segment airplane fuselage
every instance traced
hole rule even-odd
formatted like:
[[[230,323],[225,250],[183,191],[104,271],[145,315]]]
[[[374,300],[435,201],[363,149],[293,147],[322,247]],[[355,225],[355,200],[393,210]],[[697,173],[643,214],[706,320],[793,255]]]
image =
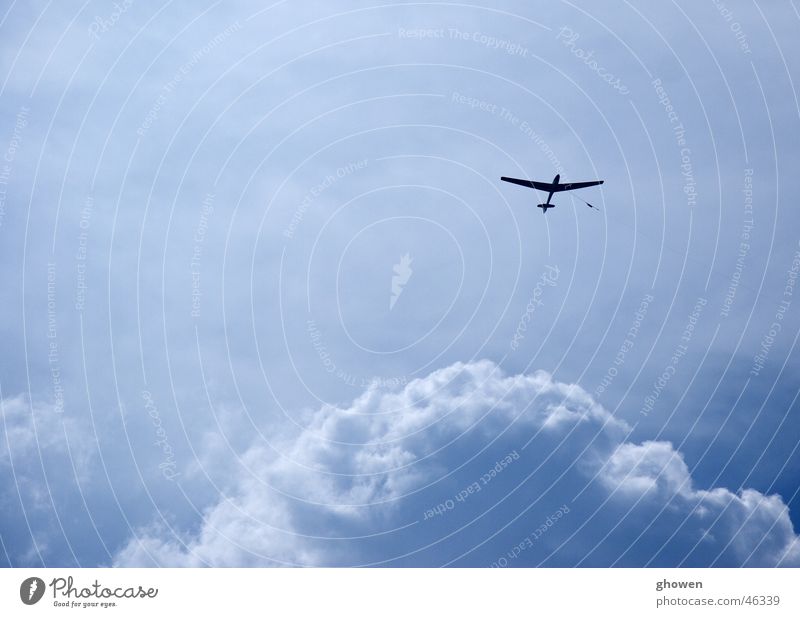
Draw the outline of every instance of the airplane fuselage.
[[[545,203],[537,205],[537,207],[542,209],[544,215],[547,211],[547,210],[551,208],[555,207],[555,205],[550,203],[550,201],[553,195],[552,191],[548,193],[548,197]],[[553,180],[552,185],[558,185],[560,178],[560,174],[556,174]]]

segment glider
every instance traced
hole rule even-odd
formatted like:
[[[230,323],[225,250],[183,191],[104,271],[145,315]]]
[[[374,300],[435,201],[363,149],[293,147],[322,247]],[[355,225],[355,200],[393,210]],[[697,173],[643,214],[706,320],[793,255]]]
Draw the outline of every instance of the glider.
[[[555,204],[551,204],[550,201],[554,193],[579,189],[603,184],[604,180],[584,182],[567,183],[563,184],[559,183],[560,178],[560,174],[557,174],[551,183],[527,180],[505,177],[501,177],[501,180],[507,182],[534,189],[546,192],[549,194],[546,202],[537,206],[543,210],[544,215],[548,209],[555,207]],[[596,207],[584,201],[589,207],[597,210]]]

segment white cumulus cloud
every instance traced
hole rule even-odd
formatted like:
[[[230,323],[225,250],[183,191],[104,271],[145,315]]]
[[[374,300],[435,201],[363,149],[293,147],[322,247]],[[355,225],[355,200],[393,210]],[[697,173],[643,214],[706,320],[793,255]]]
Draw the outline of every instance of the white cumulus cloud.
[[[454,496],[451,487],[463,488],[478,480],[467,459],[498,442],[526,453],[505,471],[503,493],[491,498],[486,516],[475,516],[475,521],[498,521],[484,537],[468,537],[462,554],[488,550],[501,555],[509,546],[502,520],[539,526],[535,505],[540,499],[545,514],[577,496],[583,487],[593,486],[568,506],[571,513],[540,541],[549,547],[550,565],[571,565],[581,558],[581,546],[590,549],[602,563],[611,563],[648,530],[651,543],[629,558],[643,564],[656,552],[666,549],[680,559],[699,546],[726,565],[800,565],[800,552],[786,506],[780,497],[748,489],[738,494],[723,488],[694,489],[690,472],[680,453],[668,442],[627,443],[628,425],[610,414],[579,386],[557,382],[544,370],[524,375],[506,375],[491,361],[453,364],[394,391],[372,386],[346,407],[326,405],[316,411],[301,432],[268,448],[261,440],[244,451],[223,495],[205,511],[199,530],[177,537],[156,524],[142,528],[117,553],[113,562],[119,566],[347,565],[392,560],[398,555],[419,554],[457,532],[454,512],[451,531],[424,525],[421,513],[435,503],[435,494],[444,502]],[[651,529],[634,513],[643,507],[659,514]],[[413,529],[418,547],[407,546],[395,534],[407,527]],[[613,552],[604,547],[601,537],[609,527],[617,531]],[[579,534],[581,545],[577,550],[568,543]],[[516,490],[531,485],[537,490]]]

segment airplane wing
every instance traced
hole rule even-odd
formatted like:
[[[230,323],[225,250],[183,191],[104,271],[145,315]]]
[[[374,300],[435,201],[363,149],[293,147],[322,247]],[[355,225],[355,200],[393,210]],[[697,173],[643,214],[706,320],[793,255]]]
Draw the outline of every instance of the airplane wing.
[[[569,183],[556,185],[556,188],[552,189],[555,192],[566,191],[578,189],[585,188],[598,185],[603,184],[604,181],[599,181],[581,182],[573,183]]]
[[[556,190],[559,185],[555,185],[551,183],[541,182],[505,177],[501,177],[501,180],[530,188],[548,192]]]
[[[559,192],[579,189],[603,184],[604,181],[577,182],[575,183],[557,184],[519,179],[506,177],[501,177],[501,180],[534,189],[547,192]]]

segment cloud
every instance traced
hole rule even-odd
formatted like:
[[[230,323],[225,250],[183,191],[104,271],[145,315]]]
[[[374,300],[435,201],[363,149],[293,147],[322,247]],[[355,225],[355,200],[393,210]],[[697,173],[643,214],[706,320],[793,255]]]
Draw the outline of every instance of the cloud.
[[[89,477],[94,448],[87,434],[88,427],[64,411],[61,404],[42,401],[31,402],[23,395],[0,399],[0,467],[12,468],[17,481],[41,479],[40,470],[52,472],[66,464],[73,469],[77,479],[84,481]]]
[[[800,545],[794,532],[787,507],[778,495],[765,495],[753,489],[743,489],[738,495],[724,488],[705,490],[694,488],[691,475],[682,455],[668,442],[647,441],[641,444],[623,443],[615,450],[600,475],[602,482],[609,488],[628,498],[634,497],[660,507],[671,506],[678,509],[682,516],[691,516],[684,525],[691,527],[692,521],[704,527],[713,521],[723,534],[704,533],[698,546],[722,542],[722,548],[732,550],[738,563],[750,566],[800,565]]]
[[[453,497],[446,487],[467,485],[477,479],[467,462],[452,454],[456,451],[473,453],[497,443],[526,452],[527,462],[503,471],[510,481],[491,505],[499,507],[537,468],[531,457],[552,467],[534,477],[547,480],[535,494],[559,493],[540,510],[545,513],[561,505],[561,494],[574,496],[589,480],[598,488],[570,504],[570,515],[545,537],[559,566],[576,560],[567,543],[582,523],[600,512],[623,531],[622,548],[627,548],[646,529],[633,508],[665,510],[669,524],[655,529],[661,541],[685,557],[700,537],[704,550],[728,563],[730,555],[749,565],[798,565],[798,549],[787,508],[780,497],[748,489],[736,494],[724,488],[696,490],[683,457],[667,442],[627,443],[628,425],[615,418],[578,386],[556,382],[547,372],[507,376],[491,361],[453,364],[394,391],[371,387],[346,407],[324,406],[315,412],[301,432],[269,447],[261,441],[246,449],[226,495],[206,510],[199,530],[177,538],[161,527],[142,528],[114,557],[117,566],[237,566],[285,564],[332,565],[364,563],[381,555],[390,559],[398,550],[389,543],[395,529],[413,519],[431,500],[420,495],[433,491],[443,498]],[[513,514],[537,527],[536,514],[519,505]],[[362,539],[372,536],[383,538],[360,554]],[[600,557],[609,563],[619,555],[620,549]],[[440,531],[424,542],[436,544],[444,535]],[[495,554],[508,549],[497,536]],[[652,552],[634,556],[641,563],[652,557]],[[419,523],[414,533],[425,535]],[[612,510],[600,506],[610,501]]]
[[[0,399],[0,515],[3,524],[0,530],[8,558],[21,565],[45,565],[44,559],[56,554],[65,545],[64,528],[59,513],[67,506],[76,502],[84,487],[91,480],[96,450],[91,427],[81,420],[70,415],[59,402],[40,400],[30,401],[24,394]]]

